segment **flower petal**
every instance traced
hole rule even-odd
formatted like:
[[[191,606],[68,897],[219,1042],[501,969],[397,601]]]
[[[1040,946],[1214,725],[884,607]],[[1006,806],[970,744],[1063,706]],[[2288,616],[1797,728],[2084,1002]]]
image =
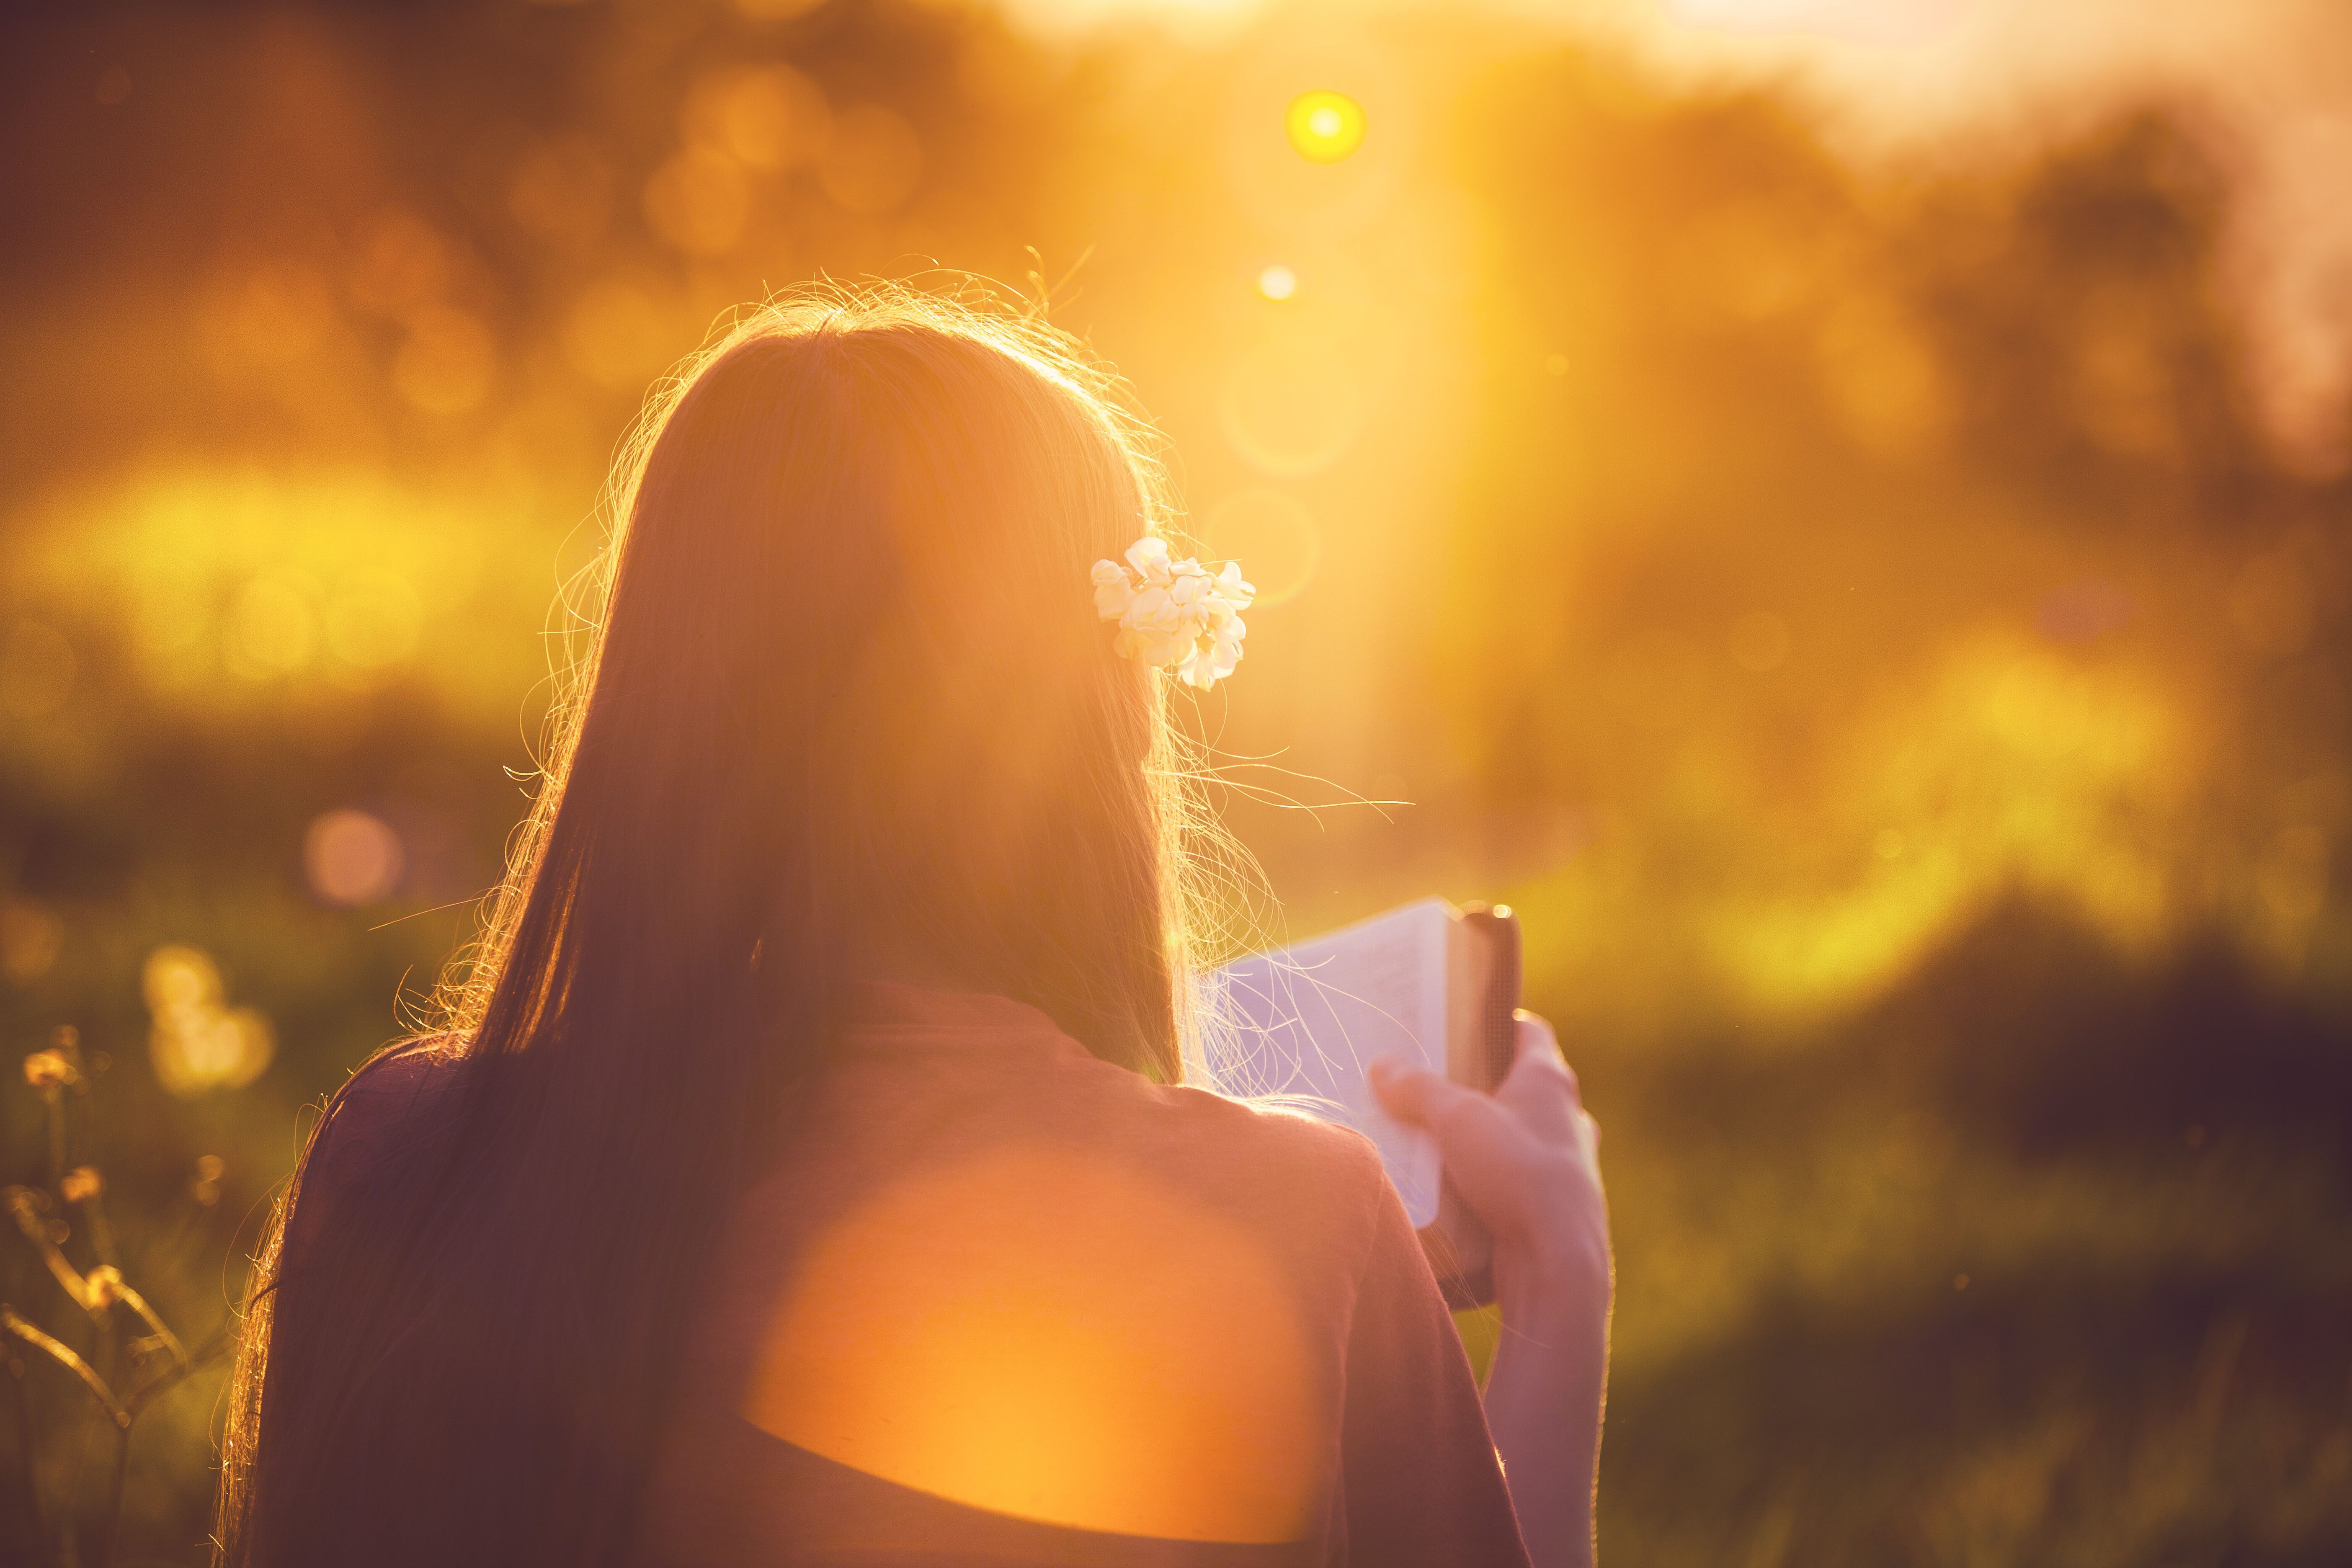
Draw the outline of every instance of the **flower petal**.
[[[1165,634],[1175,632],[1181,620],[1181,610],[1173,601],[1166,588],[1152,584],[1135,595],[1124,612],[1121,624],[1130,628]]]
[[[1168,547],[1164,540],[1154,537],[1147,537],[1138,541],[1125,553],[1129,563],[1146,583],[1166,584],[1171,576]]]
[[[1196,644],[1179,664],[1175,672],[1180,679],[1186,684],[1205,690],[1213,685],[1215,676],[1206,661],[1200,647]]]

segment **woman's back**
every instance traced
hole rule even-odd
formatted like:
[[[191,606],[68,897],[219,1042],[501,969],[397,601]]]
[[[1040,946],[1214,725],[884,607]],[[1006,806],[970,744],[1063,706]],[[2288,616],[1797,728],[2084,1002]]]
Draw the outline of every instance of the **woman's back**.
[[[646,1564],[1137,1564],[1508,1563],[1525,1560],[1469,1369],[1410,1226],[1367,1142],[1308,1119],[1170,1088],[1091,1057],[1037,1010],[1002,997],[864,984],[833,1065],[793,1108],[782,1155],[734,1205],[718,1262],[689,1316],[672,1410],[639,1517],[637,1560]],[[347,1095],[290,1225],[280,1321],[306,1311],[302,1255],[326,1226],[367,1224],[371,1205],[342,1201],[381,1168],[384,1149],[458,1111],[452,1058],[418,1055],[381,1063]]]

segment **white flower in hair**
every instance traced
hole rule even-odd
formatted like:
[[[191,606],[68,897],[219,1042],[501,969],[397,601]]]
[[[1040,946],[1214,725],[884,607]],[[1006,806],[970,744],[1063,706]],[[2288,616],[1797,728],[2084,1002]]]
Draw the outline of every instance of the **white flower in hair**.
[[[1117,619],[1123,616],[1134,598],[1136,592],[1126,572],[1118,563],[1106,560],[1096,563],[1092,572],[1096,605],[1102,619]]]
[[[1166,669],[1189,685],[1205,690],[1233,673],[1242,656],[1245,628],[1239,613],[1251,604],[1255,591],[1231,561],[1213,575],[1194,559],[1171,560],[1164,540],[1146,536],[1125,552],[1125,565],[1108,560],[1096,562],[1091,574],[1098,617],[1120,624],[1114,646],[1118,654]]]

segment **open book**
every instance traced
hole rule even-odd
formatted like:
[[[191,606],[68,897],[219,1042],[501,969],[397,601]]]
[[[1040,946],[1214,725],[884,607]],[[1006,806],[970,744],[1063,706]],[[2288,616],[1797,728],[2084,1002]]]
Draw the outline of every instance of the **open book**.
[[[1482,1091],[1492,1090],[1513,1059],[1519,980],[1518,932],[1508,908],[1454,907],[1430,898],[1284,950],[1240,960],[1212,975],[1195,1066],[1208,1083],[1228,1096],[1278,1102],[1353,1128],[1371,1138],[1449,1297],[1461,1305],[1491,1300],[1489,1240],[1444,1184],[1435,1141],[1381,1111],[1367,1076],[1370,1062],[1391,1053]]]

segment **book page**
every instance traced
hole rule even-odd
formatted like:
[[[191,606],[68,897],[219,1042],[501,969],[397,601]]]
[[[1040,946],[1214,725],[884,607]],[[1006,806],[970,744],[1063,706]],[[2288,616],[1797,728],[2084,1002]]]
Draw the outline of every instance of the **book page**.
[[[1380,1110],[1366,1075],[1370,1061],[1391,1052],[1440,1075],[1447,1071],[1446,981],[1452,914],[1444,901],[1432,898],[1279,952],[1238,961],[1209,976],[1192,1066],[1207,1086],[1232,1098],[1286,1105],[1355,1129],[1370,1138],[1416,1228],[1435,1221],[1440,1194],[1440,1160],[1433,1140]]]

